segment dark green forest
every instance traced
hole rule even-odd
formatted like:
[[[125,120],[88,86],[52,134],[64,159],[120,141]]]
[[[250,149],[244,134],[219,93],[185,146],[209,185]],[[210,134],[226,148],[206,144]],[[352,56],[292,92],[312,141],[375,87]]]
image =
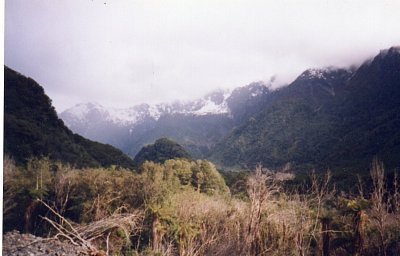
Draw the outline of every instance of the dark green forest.
[[[64,162],[79,167],[107,167],[114,165],[129,168],[133,168],[133,161],[119,150],[111,146],[88,140],[77,134],[73,134],[58,117],[54,108],[51,104],[51,100],[44,92],[43,88],[32,79],[24,76],[5,66],[4,71],[4,150],[5,154],[11,155],[17,164],[25,164],[32,157],[48,157],[53,160]]]
[[[295,171],[306,171],[311,169],[324,170],[330,169],[336,172],[365,172],[374,157],[378,157],[384,161],[390,170],[399,168],[400,145],[400,54],[397,49],[393,48],[367,62],[355,71],[343,70],[324,71],[321,77],[308,77],[307,70],[290,85],[269,94],[264,107],[261,111],[236,128],[214,148],[210,158],[222,166],[240,169],[253,168],[259,163],[274,169],[290,165]]]
[[[157,163],[164,163],[167,159],[182,158],[189,160],[193,158],[190,155],[182,146],[171,140],[167,138],[161,138],[156,140],[154,144],[151,144],[144,147],[135,155],[134,161],[137,167],[138,167],[146,161],[151,161]]]

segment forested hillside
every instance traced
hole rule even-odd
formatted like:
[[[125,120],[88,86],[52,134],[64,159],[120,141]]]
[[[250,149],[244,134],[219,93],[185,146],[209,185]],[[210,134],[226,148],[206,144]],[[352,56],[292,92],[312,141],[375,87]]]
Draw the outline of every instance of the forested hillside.
[[[180,158],[191,160],[192,158],[190,155],[182,146],[171,140],[166,138],[161,138],[156,140],[154,144],[150,144],[143,147],[136,155],[134,159],[135,164],[139,167],[141,165],[146,161],[151,161],[155,163],[159,163],[163,164],[166,160]]]
[[[4,86],[4,152],[12,157],[18,164],[25,164],[31,157],[50,157],[50,159],[72,164],[79,167],[89,166],[94,167],[115,165],[129,168],[133,168],[133,161],[119,150],[111,146],[91,141],[71,132],[64,124],[62,120],[58,118],[54,108],[51,104],[51,100],[45,93],[42,87],[36,83],[33,79],[26,77],[5,66],[4,71]]]
[[[312,70],[306,71],[301,75],[290,85],[272,93],[265,108],[258,114],[236,129],[216,146],[211,158],[223,166],[243,168],[252,168],[258,163],[274,168],[279,168],[289,164],[292,168],[306,170],[313,168],[324,170],[329,168],[336,169],[367,169],[370,162],[375,156],[380,157],[391,168],[399,168],[400,142],[399,126],[400,122],[400,53],[399,48],[393,48],[381,52],[372,60],[365,63],[358,70],[352,71],[336,69]]]

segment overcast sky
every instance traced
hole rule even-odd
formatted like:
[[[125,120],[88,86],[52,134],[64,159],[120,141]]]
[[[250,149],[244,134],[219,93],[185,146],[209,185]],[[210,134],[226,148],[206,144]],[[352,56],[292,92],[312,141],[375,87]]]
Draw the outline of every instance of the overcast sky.
[[[311,67],[336,66],[342,67],[361,63],[365,59],[377,54],[381,49],[400,44],[400,0],[265,0],[261,1],[209,0],[101,0],[5,0],[5,64],[37,81],[52,99],[58,112],[81,102],[97,102],[106,106],[125,107],[144,102],[151,103],[194,98],[218,88],[232,88],[245,85],[253,81],[268,80],[276,74],[279,83],[289,82],[306,69]]]

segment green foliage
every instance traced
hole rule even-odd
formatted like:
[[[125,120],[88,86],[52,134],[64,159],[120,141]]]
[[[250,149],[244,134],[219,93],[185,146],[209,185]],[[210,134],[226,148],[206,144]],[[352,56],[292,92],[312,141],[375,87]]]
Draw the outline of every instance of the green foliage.
[[[30,179],[32,183],[27,186],[30,193],[30,196],[34,199],[38,198],[41,199],[47,196],[49,192],[50,188],[52,184],[52,180],[53,176],[50,169],[50,162],[48,158],[39,159],[33,158],[28,160],[27,166],[27,170],[26,174]]]
[[[69,197],[70,203],[66,211],[66,216],[68,216],[76,221],[87,223],[101,219],[111,215],[115,212],[129,212],[130,207],[137,207],[143,205],[143,199],[138,195],[142,195],[140,189],[143,183],[136,173],[126,170],[102,169],[87,169],[83,171],[77,171],[69,178],[74,184],[73,188],[70,192]]]
[[[366,209],[370,206],[370,202],[367,200],[363,198],[355,198],[357,199],[348,200],[346,204],[347,208],[352,211],[354,212],[358,212]]]
[[[17,167],[13,161],[6,155],[4,163],[4,189],[3,206],[5,207],[4,216],[4,230],[15,229],[28,232],[37,232],[42,228],[38,228],[39,223],[36,218],[38,214],[43,214],[43,209],[37,204],[36,200],[50,197],[52,196],[53,178],[53,174],[51,170],[51,163],[48,158],[38,159],[35,158],[29,159],[26,168]]]
[[[247,187],[247,180],[250,174],[250,172],[246,171],[224,171],[220,173],[223,177],[232,195],[239,198],[246,198],[247,196],[247,191],[246,193]]]
[[[101,166],[108,167],[112,165],[116,165],[129,168],[133,168],[133,161],[119,150],[107,145],[93,142],[71,132],[58,117],[49,97],[45,93],[42,87],[33,80],[22,75],[4,66],[4,152],[13,157],[17,164],[26,164],[28,160],[33,157],[41,158],[47,156],[52,160],[65,162],[80,167],[97,167]]]
[[[201,192],[212,195],[218,193],[227,193],[229,190],[225,183],[225,182],[221,175],[217,170],[214,164],[208,161],[204,160],[197,160],[195,164],[193,165],[192,170],[192,182],[193,186],[197,188]]]
[[[74,133],[74,140],[77,144],[82,146],[86,151],[91,156],[95,159],[95,161],[99,163],[99,166],[106,167],[111,167],[113,166],[134,169],[134,164],[133,160],[123,153],[121,150],[117,149],[110,145],[88,140]]]
[[[174,173],[174,174],[179,180],[181,185],[189,185],[191,182],[192,174],[192,170],[191,170],[193,163],[188,161],[189,160],[181,159],[173,159],[175,160],[170,159],[170,160],[165,161],[164,165],[166,173]]]
[[[197,160],[196,162],[185,159],[170,159],[163,164],[159,164],[146,161],[140,168],[141,174],[150,180],[159,187],[173,192],[181,189],[188,188],[189,185],[194,189],[200,192],[212,195],[213,194],[225,194],[230,192],[223,178],[212,163],[206,160]],[[165,191],[160,194],[167,195]]]
[[[169,139],[165,138],[158,139],[154,144],[148,145],[142,148],[137,154],[134,159],[135,165],[139,166],[146,161],[151,161],[157,163],[163,163],[167,160],[177,158],[191,159],[190,155],[183,147]]]

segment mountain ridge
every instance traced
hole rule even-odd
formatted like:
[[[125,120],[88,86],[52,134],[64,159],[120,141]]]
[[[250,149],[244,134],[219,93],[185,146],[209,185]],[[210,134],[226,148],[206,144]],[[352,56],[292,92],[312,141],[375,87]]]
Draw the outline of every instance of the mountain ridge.
[[[141,120],[134,117],[142,115],[157,121],[161,116],[181,114],[184,115],[205,115],[209,114],[213,115],[224,114],[230,115],[229,99],[236,90],[241,88],[237,88],[233,91],[220,89],[213,91],[198,99],[182,101],[176,101],[164,103],[152,104],[143,103],[126,108],[117,108],[105,107],[98,103],[93,102],[79,103],[72,107],[61,112],[60,115],[68,123],[73,118],[83,120],[90,115],[90,110],[97,110],[102,112],[108,116],[104,117],[109,121],[111,121],[116,124],[127,125],[132,125]],[[251,97],[256,97],[263,93],[270,88],[270,85],[264,82],[258,81],[260,82],[254,82],[246,86],[251,90]]]
[[[370,61],[366,62],[353,72],[342,70],[334,76],[335,79],[321,83],[320,76],[313,76],[311,80],[304,73],[288,86],[279,90],[277,99],[257,115],[253,121],[246,122],[217,144],[213,152],[211,159],[225,166],[239,165],[245,168],[252,168],[258,163],[271,168],[278,168],[289,165],[296,169],[308,170],[314,168],[325,170],[329,168],[342,169],[367,170],[372,158],[379,157],[391,168],[398,168],[399,164],[395,157],[400,155],[400,135],[397,130],[400,125],[400,83],[400,54],[397,48],[392,48],[382,51]],[[330,84],[336,93],[328,93],[323,87]]]
[[[218,90],[207,94],[201,98],[196,100],[181,102],[162,103],[153,105],[141,104],[125,109],[117,109],[106,108],[98,104],[89,103],[77,105],[61,113],[60,116],[71,130],[91,139],[114,145],[133,157],[145,145],[153,142],[160,137],[169,137],[187,148],[195,157],[204,158],[207,152],[213,145],[212,141],[223,136],[231,129],[235,122],[238,123],[240,119],[252,113],[253,111],[243,112],[243,106],[236,107],[235,102],[239,100],[244,103],[259,99],[269,92],[270,84],[262,82],[254,82],[245,87],[235,89],[231,92],[226,90]],[[125,119],[121,121],[115,118],[122,115],[115,114],[112,118],[113,113],[121,112],[130,113],[125,115]],[[212,135],[203,127],[207,124]],[[237,95],[246,95],[239,99]],[[251,108],[251,104],[246,108]]]
[[[235,166],[243,168],[253,168],[256,163],[261,163],[268,167],[278,168],[287,164],[305,169],[318,167],[324,169],[336,166],[342,168],[356,167],[364,169],[374,155],[380,156],[392,166],[396,165],[392,158],[381,154],[365,141],[372,141],[379,144],[372,136],[370,130],[379,129],[395,133],[392,128],[397,126],[397,112],[390,110],[399,107],[397,85],[399,64],[397,60],[400,52],[400,46],[380,51],[375,57],[365,61],[360,67],[338,68],[330,66],[322,68],[311,68],[304,71],[291,83],[283,87],[272,89],[271,82],[255,82],[228,92],[221,91],[207,95],[200,100],[185,102],[176,102],[157,108],[164,111],[154,111],[155,117],[149,114],[150,105],[142,104],[141,108],[145,114],[133,125],[124,125],[117,127],[111,123],[94,123],[85,131],[94,135],[98,128],[100,136],[91,139],[108,141],[133,157],[143,146],[152,143],[162,137],[171,138],[188,150],[196,158],[208,158],[228,168]],[[197,111],[211,102],[210,112],[205,111],[200,115]],[[377,136],[378,140],[385,141],[389,139],[382,134]],[[380,128],[379,119],[390,128]],[[386,153],[396,146],[393,141],[392,146],[387,146]],[[352,147],[361,153],[354,153],[346,146]],[[216,106],[220,106],[219,111],[214,111]],[[369,151],[365,147],[372,147]],[[107,138],[101,136],[108,134]]]

